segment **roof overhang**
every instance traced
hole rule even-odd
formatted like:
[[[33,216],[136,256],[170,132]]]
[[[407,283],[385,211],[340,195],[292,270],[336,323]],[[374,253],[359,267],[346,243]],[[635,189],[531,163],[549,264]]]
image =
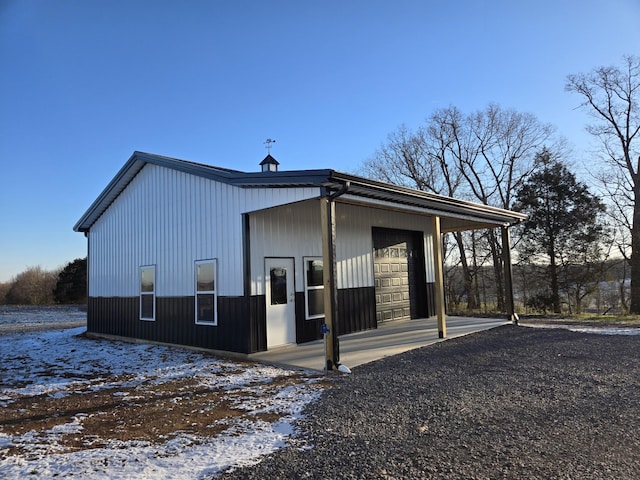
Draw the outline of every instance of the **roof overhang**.
[[[248,173],[141,152],[134,153],[76,224],[73,230],[86,233],[146,164],[152,164],[244,188],[282,188],[319,187],[327,194],[340,192],[339,202],[359,204],[375,208],[400,211],[427,216],[440,216],[442,232],[447,232],[486,228],[516,224],[527,218],[525,214],[394,185],[348,174],[329,169]],[[348,182],[348,189],[343,188]]]
[[[87,232],[91,227],[141,170],[146,164],[151,164],[220,182],[237,186],[241,188],[262,187],[299,187],[324,185],[330,175],[330,170],[316,170],[269,172],[253,172],[249,173],[202,164],[174,158],[136,151],[132,155],[74,226],[74,231],[81,232]]]
[[[339,201],[347,203],[358,204],[395,211],[399,211],[427,216],[441,216],[441,229],[443,233],[513,225],[522,222],[527,218],[526,214],[481,204],[393,185],[338,172],[333,172],[332,179],[342,185],[348,182],[349,187],[345,194],[339,197]]]

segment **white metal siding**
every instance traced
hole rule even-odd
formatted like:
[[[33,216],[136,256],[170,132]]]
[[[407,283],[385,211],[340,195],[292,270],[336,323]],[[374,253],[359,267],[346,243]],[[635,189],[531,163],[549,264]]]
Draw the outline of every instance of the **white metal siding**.
[[[156,295],[161,296],[182,296],[193,295],[194,283],[194,260],[218,258],[218,294],[222,296],[238,296],[243,294],[242,231],[242,213],[275,204],[317,196],[318,189],[307,188],[285,189],[243,189],[148,163],[90,229],[91,255],[89,278],[90,296],[136,296],[139,292],[139,265],[156,265]]]
[[[296,273],[296,291],[304,291],[304,272],[303,257],[312,256],[322,257],[320,213],[320,203],[313,200],[251,213],[250,218],[251,242],[251,294],[256,295],[264,294],[264,257],[294,257]],[[337,288],[369,287],[374,285],[372,251],[373,251],[371,227],[381,227],[425,232],[425,252],[426,282],[433,282],[433,254],[431,236],[431,218],[427,217],[346,204],[336,203],[336,238]]]
[[[434,238],[432,233],[433,229],[431,223],[428,226],[428,234],[425,234],[425,242],[424,246],[425,252],[425,263],[426,283],[435,283],[434,252]]]
[[[423,231],[425,239],[425,263],[427,282],[433,281],[433,253],[431,239],[432,226],[430,217],[347,204],[337,203],[336,208],[336,235],[337,279],[338,288],[350,288],[374,285],[373,270],[373,243],[371,231],[372,227],[378,227],[416,231]]]
[[[295,291],[304,291],[304,272],[303,257],[314,256],[322,257],[322,246],[320,216],[320,204],[316,199],[303,202],[269,209],[264,211],[252,213],[250,217],[251,244],[251,295],[264,295],[264,257],[293,257],[295,261]]]

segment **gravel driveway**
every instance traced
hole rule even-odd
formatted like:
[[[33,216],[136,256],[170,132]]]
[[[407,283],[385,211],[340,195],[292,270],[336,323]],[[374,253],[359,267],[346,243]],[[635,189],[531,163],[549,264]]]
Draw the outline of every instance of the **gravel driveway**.
[[[505,326],[440,343],[355,368],[352,375],[336,377],[334,383],[310,409],[306,419],[299,424],[301,434],[290,445],[255,466],[226,473],[222,478],[255,479],[299,478],[326,479],[352,478],[357,479],[395,478],[404,479],[442,478],[451,479],[640,479],[640,336],[615,336],[578,333],[565,330]]]

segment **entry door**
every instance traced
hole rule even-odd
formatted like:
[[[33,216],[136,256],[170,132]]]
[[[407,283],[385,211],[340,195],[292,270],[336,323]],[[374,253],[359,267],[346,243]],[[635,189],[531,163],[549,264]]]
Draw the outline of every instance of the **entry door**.
[[[267,349],[296,342],[295,317],[294,260],[290,258],[265,258],[266,308],[266,321]]]

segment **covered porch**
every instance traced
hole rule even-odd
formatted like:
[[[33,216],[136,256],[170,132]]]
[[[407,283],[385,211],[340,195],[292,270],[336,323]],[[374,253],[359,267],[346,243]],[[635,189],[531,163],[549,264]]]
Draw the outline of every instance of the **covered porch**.
[[[340,363],[350,368],[445,340],[439,336],[438,320],[434,317],[381,323],[377,329],[340,336]],[[297,345],[293,344],[249,355],[248,359],[275,365],[323,371],[326,365],[324,340],[316,341]],[[510,323],[503,318],[481,318],[448,316],[447,321],[447,339],[453,338],[493,328]]]
[[[329,267],[324,269],[324,308],[325,358],[327,370],[339,369],[341,364],[347,367],[380,358],[394,343],[394,334],[390,334],[379,349],[375,348],[374,337],[363,336],[360,343],[366,345],[354,348],[348,341],[339,342],[337,338],[340,324],[340,308],[337,297],[336,272],[336,239],[339,234],[336,229],[336,202],[364,206],[390,212],[406,213],[429,221],[433,272],[435,321],[425,320],[429,326],[424,332],[409,327],[407,332],[396,332],[399,337],[415,338],[415,343],[406,350],[456,335],[456,317],[447,317],[445,304],[442,237],[446,233],[492,228],[500,228],[502,236],[502,267],[504,271],[504,287],[506,302],[506,320],[494,320],[500,324],[517,320],[514,304],[511,265],[510,227],[526,219],[526,215],[487,205],[474,203],[373,181],[334,172],[333,179],[337,185],[327,188],[320,200],[322,235],[322,252],[323,264]],[[368,342],[373,342],[370,360],[361,361],[352,353],[367,349]],[[394,323],[387,328],[400,327]],[[344,335],[341,340],[348,339]]]

